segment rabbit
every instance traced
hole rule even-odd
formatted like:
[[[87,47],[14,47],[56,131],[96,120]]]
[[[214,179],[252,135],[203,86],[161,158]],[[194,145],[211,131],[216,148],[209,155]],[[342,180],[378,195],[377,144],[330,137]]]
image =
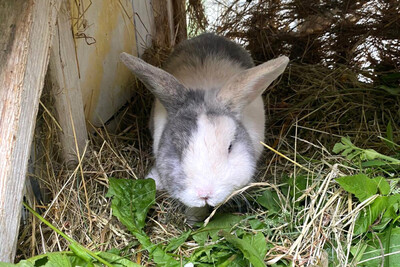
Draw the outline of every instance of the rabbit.
[[[234,191],[250,183],[254,174],[257,161],[262,153],[263,147],[260,141],[264,141],[265,111],[261,95],[266,89],[285,69],[289,61],[285,55],[257,66],[255,66],[249,53],[239,45],[223,37],[210,33],[206,33],[182,42],[172,52],[162,70],[126,53],[120,55],[121,60],[145,85],[156,97],[150,121],[150,127],[153,138],[153,151],[155,158],[155,164],[148,176],[155,180],[157,190],[165,190],[173,197],[192,209],[189,213],[204,213],[204,207],[219,205]]]

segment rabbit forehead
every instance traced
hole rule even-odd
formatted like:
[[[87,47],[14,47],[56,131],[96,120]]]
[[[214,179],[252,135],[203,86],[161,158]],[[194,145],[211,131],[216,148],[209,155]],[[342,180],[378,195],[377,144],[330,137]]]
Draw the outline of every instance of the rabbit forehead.
[[[213,147],[217,148],[229,144],[233,139],[235,135],[236,129],[236,124],[234,120],[230,117],[226,115],[215,113],[211,113],[205,114],[199,114],[197,121],[197,130],[195,134],[192,139],[191,145],[200,148],[204,146],[209,147]],[[205,142],[201,142],[202,139]]]
[[[175,113],[169,115],[164,130],[160,139],[159,148],[172,146],[171,149],[174,149],[181,159],[184,152],[187,148],[194,135],[198,130],[198,126],[202,126],[202,131],[204,131],[205,127],[212,122],[215,128],[216,124],[227,123],[223,120],[217,118],[221,116],[229,116],[233,118],[234,115],[225,108],[217,105],[219,104],[212,100],[210,96],[206,95],[204,91],[200,90],[188,90],[186,93],[178,103],[179,107]]]
[[[187,177],[187,181],[198,181],[198,178],[206,176],[210,179],[220,176],[220,172],[225,173],[228,166],[227,161],[229,151],[229,147],[231,143],[235,138],[237,130],[237,124],[233,118],[226,115],[219,114],[221,115],[203,113],[198,116],[197,121],[197,126],[191,137],[187,147],[184,152],[184,155],[182,161],[182,167],[184,172]],[[203,181],[208,180],[203,178]]]
[[[169,124],[171,139],[168,143],[172,143],[177,151],[178,154],[182,156],[188,152],[186,151],[194,151],[197,153],[220,153],[221,148],[225,151],[229,147],[229,143],[234,139],[236,131],[237,125],[233,117],[221,110],[209,109],[203,106],[184,110],[185,113],[171,120]]]

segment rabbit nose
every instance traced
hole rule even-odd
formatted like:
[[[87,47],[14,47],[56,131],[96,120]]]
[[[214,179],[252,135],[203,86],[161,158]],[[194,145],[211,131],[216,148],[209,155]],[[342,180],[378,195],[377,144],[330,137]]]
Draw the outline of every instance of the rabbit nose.
[[[210,189],[197,189],[197,195],[200,199],[207,200],[211,197],[212,193],[212,190]]]

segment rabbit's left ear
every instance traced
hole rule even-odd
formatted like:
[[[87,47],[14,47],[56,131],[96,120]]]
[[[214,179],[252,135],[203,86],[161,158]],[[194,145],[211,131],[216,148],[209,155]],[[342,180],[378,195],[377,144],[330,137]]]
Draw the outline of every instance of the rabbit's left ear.
[[[120,56],[121,61],[139,78],[145,85],[160,101],[169,112],[173,111],[176,107],[176,104],[183,94],[186,89],[174,76],[163,70],[147,63],[141,59],[126,53],[121,53]]]
[[[239,113],[245,106],[249,104],[264,92],[264,91],[277,77],[283,73],[289,61],[289,58],[285,56],[281,56],[281,57],[271,60],[260,65],[246,70],[230,78],[217,94],[218,100],[222,102],[234,111]]]

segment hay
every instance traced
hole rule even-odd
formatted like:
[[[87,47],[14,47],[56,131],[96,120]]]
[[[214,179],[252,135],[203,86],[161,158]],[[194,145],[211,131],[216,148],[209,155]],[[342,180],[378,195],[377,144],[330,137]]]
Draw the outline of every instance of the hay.
[[[294,60],[279,81],[264,95],[267,111],[266,144],[303,166],[312,172],[306,172],[310,182],[300,199],[290,199],[279,191],[284,176],[296,177],[305,173],[302,169],[271,150],[265,149],[256,179],[264,186],[278,192],[281,198],[280,206],[283,213],[293,219],[293,225],[272,225],[267,236],[269,242],[275,246],[267,254],[268,263],[272,263],[284,258],[295,261],[296,265],[326,266],[327,256],[323,248],[328,243],[335,247],[335,253],[341,266],[347,266],[354,222],[359,212],[370,200],[360,204],[353,203],[348,194],[341,190],[334,181],[334,177],[355,173],[353,169],[343,166],[344,159],[331,154],[333,145],[342,136],[349,136],[359,147],[372,148],[383,153],[387,151],[380,138],[386,136],[386,125],[391,122],[396,143],[400,142],[400,97],[381,88],[372,83],[359,80],[361,74],[378,82],[377,71],[360,70],[352,60],[333,66],[320,50],[300,45],[302,50],[294,51]],[[128,231],[111,215],[110,200],[105,197],[109,177],[140,179],[144,177],[153,161],[151,154],[151,139],[147,126],[153,96],[141,85],[136,83],[133,100],[116,115],[112,123],[117,126],[115,134],[107,131],[107,125],[102,128],[93,128],[80,166],[74,170],[67,170],[61,162],[56,122],[52,117],[52,103],[45,91],[42,98],[43,106],[39,112],[35,137],[36,159],[34,163],[35,173],[29,174],[40,180],[41,185],[48,194],[44,198],[44,203],[30,204],[42,209],[45,218],[64,232],[88,248],[94,250],[120,249],[133,260],[143,263],[147,262],[147,255]],[[311,14],[303,14],[303,26],[294,34],[285,33],[287,18],[278,11],[284,9],[273,1],[260,1],[256,4],[235,0],[233,5],[228,5],[213,29],[245,43],[257,61],[263,61],[286,51],[296,42],[304,45],[305,39],[316,41],[327,28],[307,30],[306,19]],[[182,213],[177,204],[166,195],[158,195],[155,207],[151,210],[146,230],[154,243],[162,243],[186,230]],[[33,219],[21,227],[17,260],[48,252],[68,249],[68,244],[48,228]],[[200,1],[189,1],[190,17],[197,19],[198,27],[190,26],[196,33],[208,27]],[[159,66],[165,59],[170,48],[156,48],[146,54],[152,63]],[[181,247],[178,254],[187,257],[198,247],[191,240]],[[262,210],[255,206],[249,209],[248,213],[268,224]],[[294,201],[306,201],[306,209],[300,211],[293,208]],[[248,193],[251,198],[257,195],[259,186],[254,185],[255,190]],[[282,46],[282,39],[288,44]],[[302,4],[301,10],[307,10]],[[344,242],[350,246],[341,246]],[[394,66],[389,62],[386,66]]]

